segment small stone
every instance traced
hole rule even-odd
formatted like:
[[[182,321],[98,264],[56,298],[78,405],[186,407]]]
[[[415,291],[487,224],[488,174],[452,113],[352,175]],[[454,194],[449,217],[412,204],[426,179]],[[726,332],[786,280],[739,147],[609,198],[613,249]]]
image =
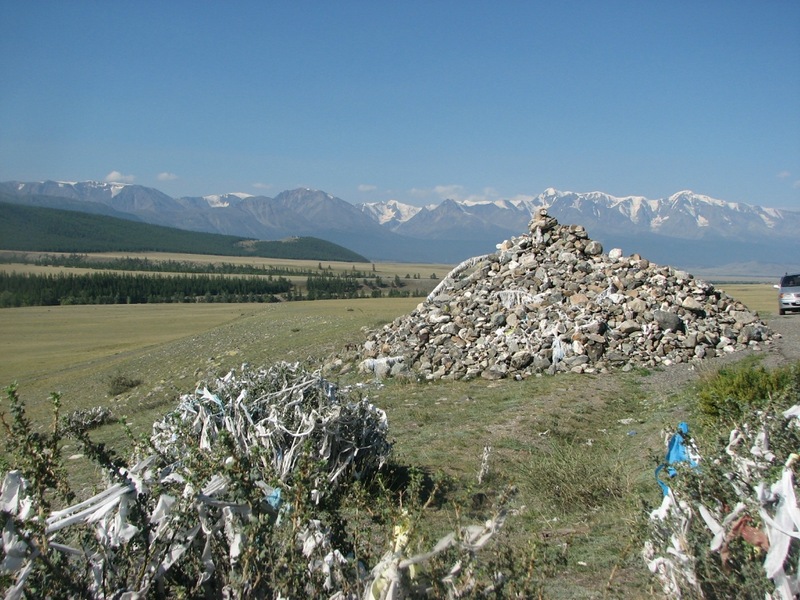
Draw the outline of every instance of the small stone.
[[[702,312],[704,308],[703,309],[703,304],[691,296],[687,296],[681,303],[682,307],[693,312]]]
[[[685,326],[680,316],[675,313],[661,310],[657,310],[653,312],[654,318],[661,328],[662,330],[681,331],[685,331]]]
[[[523,369],[530,365],[533,360],[531,353],[527,351],[522,350],[514,353],[511,358],[511,365],[514,369],[519,370]]]
[[[622,323],[617,328],[619,332],[626,336],[634,332],[641,330],[641,325],[637,322],[633,320],[627,320]]]
[[[630,300],[626,303],[626,307],[630,310],[637,314],[642,314],[646,312],[648,308],[647,304],[645,300],[637,297]]]
[[[731,311],[730,314],[735,320],[737,324],[744,325],[755,323],[758,319],[757,315],[747,311]]]
[[[481,372],[481,378],[488,380],[496,380],[504,378],[505,375],[501,372],[493,368],[485,370]]]
[[[588,303],[589,299],[587,295],[582,293],[576,293],[569,297],[570,304],[574,306],[577,305],[582,305]]]
[[[603,250],[603,247],[601,243],[596,241],[592,241],[585,247],[584,252],[585,254],[591,256],[602,254]]]
[[[506,316],[502,313],[496,313],[492,315],[491,322],[492,327],[495,328],[500,327],[506,324]]]

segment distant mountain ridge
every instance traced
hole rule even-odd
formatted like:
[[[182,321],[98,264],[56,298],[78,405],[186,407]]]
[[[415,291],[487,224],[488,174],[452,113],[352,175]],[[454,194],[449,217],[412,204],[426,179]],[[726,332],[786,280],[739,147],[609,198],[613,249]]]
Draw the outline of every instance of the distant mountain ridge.
[[[468,257],[493,251],[498,242],[526,232],[533,211],[543,206],[563,224],[582,224],[592,237],[608,247],[621,247],[626,254],[635,252],[657,262],[686,268],[733,264],[769,265],[770,269],[800,270],[800,212],[768,208],[720,200],[686,190],[661,199],[650,199],[640,196],[617,197],[601,192],[576,193],[549,188],[537,196],[523,200],[499,200],[491,202],[461,202],[451,199],[434,206],[416,207],[396,201],[353,204],[319,190],[303,188],[285,191],[272,198],[241,193],[218,194],[174,199],[156,189],[132,184],[93,182],[0,182],[0,193],[22,203],[35,198],[38,205],[46,201],[54,208],[63,201],[72,210],[105,211],[146,222],[184,229],[264,239],[279,239],[289,236],[314,236],[336,243],[374,260],[455,263]]]

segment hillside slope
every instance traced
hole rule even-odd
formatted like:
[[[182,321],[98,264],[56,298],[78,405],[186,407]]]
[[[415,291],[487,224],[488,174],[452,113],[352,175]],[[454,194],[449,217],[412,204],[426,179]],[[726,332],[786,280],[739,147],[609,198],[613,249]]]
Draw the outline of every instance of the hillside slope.
[[[132,221],[104,215],[9,203],[0,198],[0,248],[10,250],[58,252],[151,251],[208,254],[227,256],[259,256],[263,257],[356,262],[369,262],[366,258],[339,245],[313,237],[300,237],[279,241],[258,241],[236,236],[195,232]]]

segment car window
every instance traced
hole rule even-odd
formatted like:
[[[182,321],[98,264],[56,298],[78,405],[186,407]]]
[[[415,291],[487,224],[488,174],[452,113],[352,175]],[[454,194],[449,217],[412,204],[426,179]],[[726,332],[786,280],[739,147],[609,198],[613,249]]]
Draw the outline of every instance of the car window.
[[[783,278],[781,285],[783,287],[796,287],[800,286],[800,277],[794,276],[789,276]]]

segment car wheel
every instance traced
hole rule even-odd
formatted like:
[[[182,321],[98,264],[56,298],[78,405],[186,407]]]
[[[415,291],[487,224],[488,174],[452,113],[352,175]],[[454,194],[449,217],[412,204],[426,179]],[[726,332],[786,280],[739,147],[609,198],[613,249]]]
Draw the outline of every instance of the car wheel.
[[[779,315],[785,315],[786,312],[785,309],[781,308],[779,308]]]

